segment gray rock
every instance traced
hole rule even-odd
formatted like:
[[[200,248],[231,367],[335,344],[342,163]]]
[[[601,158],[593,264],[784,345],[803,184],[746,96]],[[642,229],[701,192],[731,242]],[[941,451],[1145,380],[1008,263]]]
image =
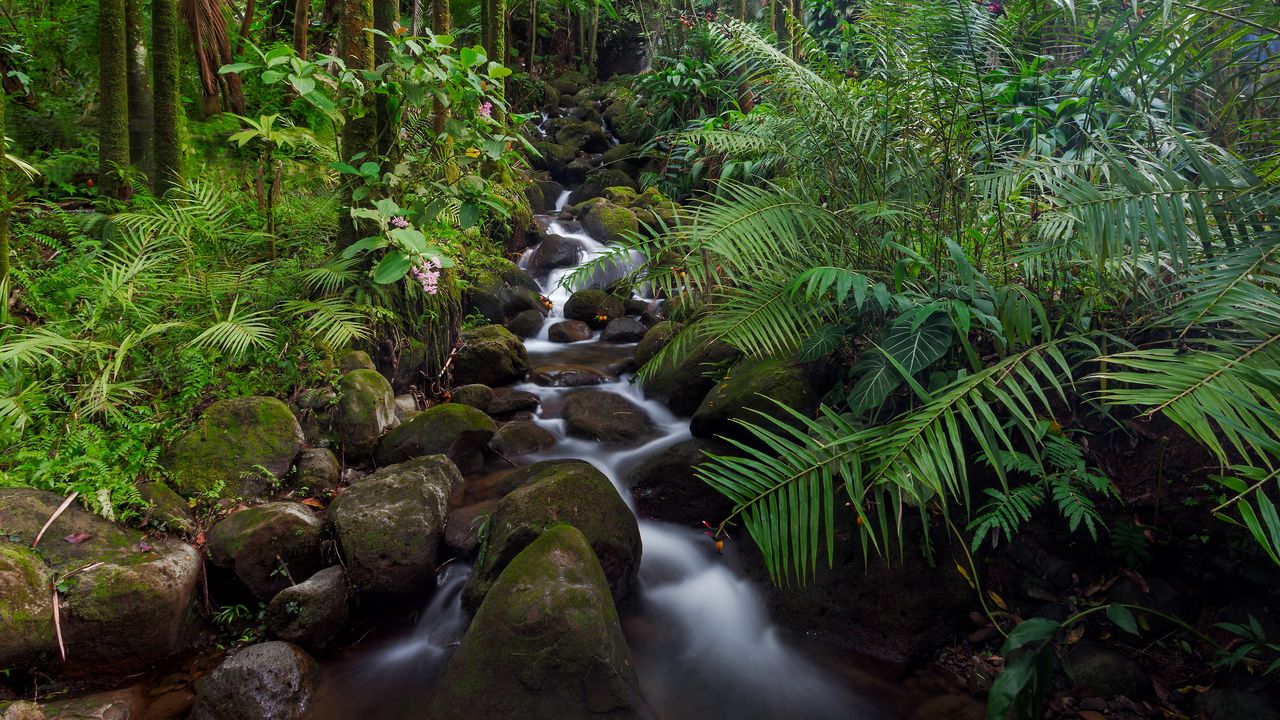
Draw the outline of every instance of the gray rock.
[[[532,275],[545,278],[552,270],[577,265],[585,249],[579,241],[554,234],[548,234],[534,249],[529,256],[528,265],[529,271]]]
[[[641,408],[620,395],[611,392],[587,390],[574,393],[567,398],[562,414],[565,421],[568,434],[575,437],[582,437],[608,443],[635,443],[650,437],[656,432],[652,421]]]
[[[463,385],[452,390],[451,401],[457,403],[470,406],[485,412],[489,412],[494,399],[494,390],[486,385],[478,384]]]
[[[623,316],[624,312],[621,300],[595,288],[576,291],[564,305],[564,315],[567,319],[580,321],[596,329],[603,329],[610,320]]]
[[[488,325],[479,328],[462,331],[462,346],[455,359],[454,370],[455,383],[463,385],[477,383],[493,387],[522,380],[528,369],[528,357],[524,344],[510,332],[498,325]]]
[[[550,449],[556,442],[554,435],[545,429],[530,421],[513,421],[500,426],[487,447],[504,458],[510,459]]]
[[[383,594],[418,593],[430,586],[433,581],[438,550],[451,495],[462,486],[463,480],[455,465],[442,455],[431,455],[383,468],[356,481],[330,504],[327,517],[334,530],[350,580],[358,591]]]
[[[312,492],[336,490],[341,480],[341,466],[333,452],[326,448],[304,448],[299,454],[297,462],[297,485]]]
[[[492,416],[501,418],[517,413],[536,411],[540,403],[538,396],[530,392],[513,390],[509,388],[499,388],[494,391],[493,400],[489,408],[489,412]]]
[[[552,324],[548,330],[548,339],[553,342],[568,343],[590,340],[593,336],[592,329],[585,322],[577,320],[567,320]]]
[[[1083,642],[1076,645],[1067,655],[1063,665],[1067,675],[1076,686],[1089,689],[1097,695],[1105,697],[1123,696],[1139,702],[1151,696],[1152,690],[1150,679],[1137,662],[1124,653],[1112,647],[1097,642]]]
[[[621,317],[610,321],[604,330],[601,339],[606,342],[625,343],[636,343],[643,339],[648,330],[641,322],[627,317]]]
[[[320,668],[317,662],[300,648],[287,642],[273,641],[245,647],[217,667],[201,685],[191,715],[191,720],[301,720],[312,706],[320,683]]]
[[[631,492],[637,514],[643,517],[661,520],[689,527],[695,526],[704,520],[714,524],[727,517],[734,507],[733,502],[715,490],[695,475],[697,466],[707,461],[707,454],[733,455],[735,448],[730,444],[720,441],[695,438],[661,449],[646,458],[628,474],[625,484]]]
[[[210,561],[216,566],[233,572],[243,585],[259,599],[267,600],[294,582],[305,580],[320,567],[320,546],[322,521],[311,513],[310,509],[299,503],[272,502],[238,511],[215,524],[208,533],[206,546]]]
[[[522,311],[509,320],[505,326],[511,333],[518,337],[523,338],[535,337],[539,332],[544,321],[544,315],[540,310],[530,309]]]
[[[394,392],[389,381],[375,370],[358,369],[345,374],[339,381],[339,400],[334,412],[334,427],[347,454],[353,456],[366,456],[373,451],[383,434],[398,424],[395,408]]]
[[[348,584],[345,572],[340,565],[318,571],[304,582],[284,589],[272,598],[266,609],[265,622],[268,630],[275,638],[297,644],[313,652],[323,650],[338,636],[348,619]]]
[[[593,367],[584,365],[543,365],[535,368],[530,372],[529,380],[537,385],[545,387],[583,387],[604,384],[613,379],[601,371]]]
[[[498,504],[497,500],[489,500],[453,510],[448,515],[444,533],[445,544],[456,556],[470,558],[478,548],[480,527],[484,524],[496,509]]]

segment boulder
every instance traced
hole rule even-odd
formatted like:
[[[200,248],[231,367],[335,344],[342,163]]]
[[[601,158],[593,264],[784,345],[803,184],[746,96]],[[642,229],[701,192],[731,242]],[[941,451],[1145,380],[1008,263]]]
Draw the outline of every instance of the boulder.
[[[577,204],[589,199],[603,196],[607,188],[622,187],[638,190],[638,186],[635,180],[623,170],[612,167],[601,167],[591,171],[579,187],[572,192],[568,200],[569,204]]]
[[[643,339],[648,330],[640,321],[626,317],[612,319],[605,328],[600,339],[606,342],[623,343],[636,343]]]
[[[575,148],[559,144],[551,140],[546,140],[532,143],[538,155],[530,157],[530,163],[535,169],[546,170],[552,177],[562,181],[567,181],[566,174],[566,167],[575,159],[577,152]]]
[[[562,124],[555,136],[556,143],[564,146],[591,153],[602,153],[610,147],[608,134],[604,131],[600,124],[595,122],[572,120]]]
[[[1150,679],[1137,662],[1124,653],[1110,646],[1096,642],[1087,641],[1075,645],[1065,658],[1063,665],[1068,677],[1077,687],[1084,688],[1101,697],[1123,696],[1136,701],[1141,701],[1151,696],[1152,688]]]
[[[1248,691],[1225,688],[1214,688],[1198,695],[1193,703],[1195,709],[1204,720],[1280,720],[1280,707],[1262,696]]]
[[[569,436],[592,439],[607,443],[635,443],[649,438],[654,434],[655,428],[650,418],[639,406],[622,396],[611,392],[587,390],[574,393],[567,398],[562,413]]]
[[[592,171],[599,166],[599,161],[588,155],[582,155],[577,157],[565,165],[562,180],[568,184],[581,184]]]
[[[716,340],[691,349],[677,360],[670,358],[651,369],[641,382],[646,398],[662,400],[675,414],[692,415],[700,406],[702,401],[715,386],[715,381],[706,375],[722,369],[741,355],[738,351],[725,343]]]
[[[565,304],[563,310],[566,319],[582,321],[594,329],[602,329],[607,326],[609,320],[624,316],[624,310],[621,300],[601,290],[595,289],[583,289],[574,293]]]
[[[462,385],[478,383],[492,387],[522,380],[528,369],[528,358],[524,343],[500,325],[487,325],[462,332],[462,346],[459,350],[454,363],[454,378],[456,383]]]
[[[494,391],[494,397],[488,412],[493,416],[500,418],[519,413],[536,411],[540,404],[539,396],[526,391],[513,390],[509,388],[499,388]]]
[[[628,474],[625,483],[631,493],[637,514],[641,516],[691,527],[707,520],[713,524],[727,517],[733,511],[734,503],[695,475],[698,466],[707,460],[707,454],[733,455],[735,448],[724,441],[696,439],[681,442],[656,452],[646,458]]]
[[[605,166],[621,166],[627,161],[638,157],[637,148],[634,143],[621,143],[618,145],[614,146],[604,153],[602,159]]]
[[[372,452],[383,434],[398,424],[395,408],[394,392],[389,381],[375,370],[367,369],[357,369],[343,375],[338,384],[339,401],[334,411],[334,427],[347,454],[356,457],[366,456]]]
[[[245,647],[214,669],[200,686],[190,720],[302,720],[313,705],[322,679],[320,665],[302,649],[288,642],[272,641]]]
[[[175,490],[187,498],[217,490],[222,497],[255,497],[267,492],[287,473],[303,442],[302,428],[286,404],[277,399],[268,397],[244,397],[212,403],[193,429],[178,439],[161,459]],[[272,477],[265,477],[259,468],[265,468]]]
[[[599,124],[602,117],[599,111],[589,105],[580,104],[570,109],[568,113],[569,117],[592,122]]]
[[[71,673],[125,673],[144,669],[184,649],[184,630],[200,578],[201,562],[199,551],[184,542],[143,537],[141,533],[119,526],[72,503],[48,528],[36,549],[29,547],[44,524],[62,504],[63,496],[31,489],[0,488],[0,641],[0,667],[44,666]],[[68,661],[62,665],[55,636],[49,586],[54,575],[62,576],[60,620]]]
[[[639,343],[635,351],[634,362],[637,367],[642,367],[655,357],[659,352],[667,346],[683,326],[681,324],[666,320],[653,323],[643,339]]]
[[[556,234],[548,234],[538,244],[529,255],[527,265],[532,275],[544,278],[554,269],[571,267],[579,263],[584,251],[583,245],[577,240]]]
[[[394,399],[396,417],[402,422],[410,417],[420,411],[417,399],[412,393],[402,393],[396,395]]]
[[[321,566],[320,549],[322,522],[303,504],[286,502],[272,502],[238,511],[216,523],[208,533],[206,548],[212,565],[232,572],[257,599],[268,600],[282,590],[311,576]]]
[[[490,323],[499,324],[509,317],[525,309],[541,308],[538,284],[523,270],[508,260],[498,260],[495,269],[476,269],[469,272],[467,279],[468,285],[463,297],[463,310],[466,315],[478,314],[486,318]]]
[[[317,447],[337,445],[337,438],[333,418],[338,399],[337,393],[328,388],[307,388],[300,391],[289,405],[300,425],[306,442]]]
[[[456,466],[442,455],[430,455],[383,468],[354,482],[329,505],[327,517],[337,539],[350,582],[361,592],[380,594],[416,594],[429,587],[433,581],[439,546],[451,494],[462,487],[463,479]]]
[[[463,470],[479,466],[483,450],[497,429],[493,420],[483,412],[470,406],[456,403],[438,405],[416,415],[386,435],[378,448],[377,459],[380,464],[388,465],[424,455],[444,454]]]
[[[755,441],[752,435],[734,420],[739,419],[759,423],[764,422],[760,414],[784,421],[793,426],[804,426],[779,404],[803,414],[813,413],[818,401],[802,368],[780,359],[767,358],[746,360],[737,364],[706,397],[692,416],[691,431],[694,436],[702,438],[723,437],[746,442]]]
[[[488,500],[451,511],[448,515],[444,533],[444,541],[449,550],[459,557],[470,558],[478,548],[480,529],[496,509],[498,504],[497,500]]]
[[[447,665],[427,714],[434,720],[504,720],[517,717],[533,720],[640,720],[654,717],[642,697],[605,577],[584,534],[571,527],[559,526],[544,532],[512,559],[480,606],[460,646]]]
[[[550,449],[556,444],[555,437],[549,431],[530,421],[512,421],[501,426],[487,445],[494,452],[505,458],[510,459]]]
[[[196,526],[190,515],[188,503],[164,483],[158,481],[138,483],[139,494],[149,505],[143,516],[144,526],[162,533],[174,533],[194,536]]]
[[[571,365],[563,364],[538,366],[531,371],[529,378],[531,382],[544,387],[580,387],[604,384],[613,379],[596,368],[585,365]]]
[[[349,615],[348,598],[348,584],[345,572],[341,566],[333,566],[319,571],[304,582],[284,589],[272,598],[266,609],[265,618],[266,627],[273,637],[299,645],[314,653],[327,648],[345,626]]]
[[[451,402],[476,408],[484,412],[488,412],[494,399],[494,390],[483,384],[470,384],[452,389]]]
[[[297,478],[296,485],[300,488],[304,488],[312,494],[336,490],[341,482],[341,466],[333,452],[326,448],[304,448],[299,454],[297,462]]]
[[[598,242],[608,244],[619,242],[638,231],[639,225],[635,214],[627,208],[618,206],[606,200],[594,204],[582,217],[582,225],[587,234]]]
[[[548,330],[548,339],[553,342],[566,343],[579,342],[592,339],[593,335],[591,327],[581,320],[566,320],[551,325]]]
[[[544,316],[541,310],[529,309],[520,312],[506,322],[505,327],[514,335],[521,338],[527,338],[537,336],[544,322]]]
[[[344,374],[358,369],[377,370],[376,366],[369,354],[367,352],[358,350],[354,350],[344,353],[338,360],[338,367]]]
[[[557,90],[561,96],[573,96],[586,87],[591,81],[589,77],[583,72],[574,70],[567,70],[548,84]]]
[[[476,607],[511,560],[550,527],[566,524],[573,526],[585,535],[601,564],[615,600],[623,598],[633,586],[641,555],[641,543],[637,521],[607,477],[586,461],[561,460],[540,462],[518,470],[523,484],[502,498],[490,521],[486,541],[463,595],[464,605]]]

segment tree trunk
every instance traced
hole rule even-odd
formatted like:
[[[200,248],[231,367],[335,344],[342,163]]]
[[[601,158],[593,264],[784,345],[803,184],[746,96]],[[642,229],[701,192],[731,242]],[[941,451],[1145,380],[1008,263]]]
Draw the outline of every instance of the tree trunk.
[[[588,40],[589,44],[589,56],[588,65],[591,70],[593,75],[596,73],[596,65],[598,57],[598,37],[600,6],[598,1],[592,12],[590,24],[589,36]]]
[[[7,280],[9,272],[9,237],[10,233],[9,224],[10,205],[8,195],[7,172],[7,163],[0,157],[0,286],[4,287],[5,292],[0,297],[0,302],[5,303],[5,309],[0,311],[0,315],[7,315],[8,287],[3,285]],[[6,93],[0,85],[0,156],[7,152],[6,132]]]
[[[422,0],[412,0],[411,19],[410,33],[414,36],[421,35],[423,11]]]
[[[374,60],[372,35],[366,30],[374,25],[373,0],[344,0],[339,32],[339,55],[350,70],[372,69]],[[375,117],[371,109],[358,117],[352,116],[348,117],[343,129],[341,141],[341,160],[348,161],[357,154],[373,152],[375,148]],[[339,246],[344,248],[357,241],[357,230],[350,214],[352,184],[348,182],[344,190],[345,200],[339,219]]]
[[[177,23],[177,0],[152,0],[152,67],[154,78],[153,110],[154,126],[154,157],[153,190],[159,196],[178,182],[181,176],[181,151],[178,130],[181,109],[178,83],[179,53]]]
[[[534,60],[536,52],[537,9],[537,0],[530,0],[529,7],[530,17],[529,17],[526,71],[531,74],[534,72]]]
[[[445,34],[450,32],[452,28],[449,0],[432,0],[432,33],[437,34]],[[438,135],[444,131],[444,126],[447,119],[447,110],[438,99],[434,104],[434,132]]]
[[[153,175],[152,155],[153,131],[152,102],[143,12],[143,0],[126,0],[126,41],[128,56],[127,74],[129,139],[130,158],[134,167],[149,178]]]
[[[296,53],[301,59],[306,59],[308,48],[308,36],[310,25],[310,16],[311,4],[310,0],[296,0],[294,13],[293,46]]]
[[[773,0],[774,23],[776,30],[776,36],[780,46],[784,48],[789,48],[790,44],[790,34],[787,22],[787,13],[789,0]]]
[[[121,173],[130,164],[127,69],[128,57],[126,39],[125,0],[99,0],[98,34],[99,54],[99,162],[98,185],[100,196],[127,199],[130,190]]]
[[[395,138],[393,133],[392,120],[386,97],[379,97],[375,105],[375,134],[378,153],[384,164],[384,169],[389,169],[386,164],[390,157]],[[394,35],[394,26],[399,20],[399,0],[373,0],[373,27],[388,35]],[[374,68],[387,62],[389,55],[389,44],[386,38],[374,34]]]

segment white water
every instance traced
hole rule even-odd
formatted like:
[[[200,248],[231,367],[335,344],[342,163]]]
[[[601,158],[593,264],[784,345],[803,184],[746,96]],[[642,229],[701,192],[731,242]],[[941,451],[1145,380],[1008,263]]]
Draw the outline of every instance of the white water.
[[[756,587],[729,568],[700,530],[640,519],[643,552],[637,597],[624,603],[622,613],[642,689],[660,717],[669,720],[806,718],[812,720],[868,720],[883,716],[825,672],[788,646],[772,623]],[[344,702],[347,716],[412,717],[470,621],[458,600],[467,570],[453,567],[445,576],[413,634],[370,654],[342,682],[367,697],[364,702]],[[656,438],[636,447],[613,446],[567,436],[560,412],[566,396],[583,388],[550,388],[524,382],[514,388],[539,395],[541,404],[533,420],[556,436],[557,444],[549,451],[521,459],[528,463],[549,459],[587,459],[607,475],[631,508],[635,509],[623,479],[640,461],[690,437],[688,420],[674,415],[664,405],[644,398],[638,386],[625,376],[589,389],[620,394],[645,410],[657,428]],[[600,343],[597,338],[568,345],[547,341],[547,327],[563,319],[562,307],[572,293],[560,283],[574,268],[553,270],[541,288],[554,305],[537,338],[527,341],[531,367],[547,364],[604,364],[630,355],[634,347]],[[607,250],[584,233],[568,232],[561,223],[551,222],[549,230],[582,243],[584,264]],[[568,199],[566,191],[557,201],[557,214]]]

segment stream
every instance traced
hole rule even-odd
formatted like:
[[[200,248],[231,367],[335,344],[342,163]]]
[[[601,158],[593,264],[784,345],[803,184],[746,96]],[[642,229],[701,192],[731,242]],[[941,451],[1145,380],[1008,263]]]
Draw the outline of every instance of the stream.
[[[771,622],[759,592],[731,566],[732,551],[722,557],[701,530],[639,519],[643,548],[638,590],[618,610],[642,689],[655,711],[663,720],[691,720],[712,717],[758,720],[780,718],[871,720],[890,717],[859,693],[853,680],[827,671],[792,647]],[[411,632],[366,643],[327,669],[327,698],[319,704],[325,717],[419,718],[429,693],[470,620],[459,599],[470,568],[450,563],[441,570],[438,587]],[[659,438],[634,448],[568,437],[560,413],[566,396],[581,389],[519,384],[514,389],[536,393],[542,402],[533,420],[554,434],[558,442],[552,450],[520,458],[522,465],[549,459],[585,459],[606,474],[632,509],[631,496],[622,481],[639,461],[690,437],[688,419],[675,416],[662,404],[647,399],[627,374],[590,389],[618,393],[645,409],[659,430]],[[537,337],[526,340],[531,369],[550,364],[587,366],[603,370],[633,355],[635,344],[600,343],[598,330],[590,340],[567,344],[547,341],[547,327],[564,319],[562,309],[572,292],[560,283],[576,267],[552,270],[541,287],[554,306]],[[569,192],[560,197],[554,214],[541,218],[549,232],[578,241],[585,248],[579,267],[605,252],[605,246],[553,219],[566,204]]]

